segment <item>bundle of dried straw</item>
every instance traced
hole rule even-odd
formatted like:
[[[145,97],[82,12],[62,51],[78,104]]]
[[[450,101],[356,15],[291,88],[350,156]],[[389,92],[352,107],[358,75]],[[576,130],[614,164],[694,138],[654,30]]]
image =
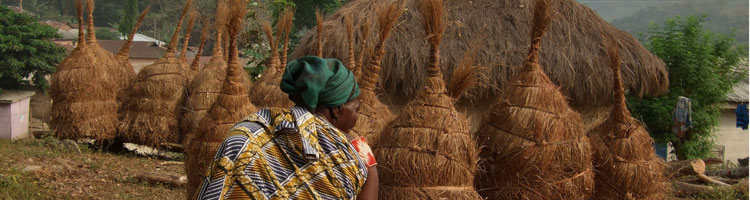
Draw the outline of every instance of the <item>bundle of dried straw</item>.
[[[595,199],[666,199],[666,190],[669,186],[664,173],[664,161],[656,155],[652,145],[653,141],[642,123],[632,117],[626,107],[625,97],[620,68],[620,59],[619,50],[616,43],[612,42],[607,48],[614,76],[614,105],[608,119],[588,133],[594,152],[594,165],[596,173],[595,180],[596,186],[593,197]]]
[[[583,126],[580,116],[569,107],[565,97],[561,93],[558,87],[553,84],[538,64],[538,54],[541,44],[541,38],[551,18],[548,12],[550,0],[536,0],[531,38],[530,52],[521,71],[506,89],[505,99],[498,99],[478,129],[479,141],[484,142],[481,156],[483,160],[481,166],[487,172],[480,175],[477,180],[479,190],[485,198],[492,199],[588,199],[593,191],[593,175],[590,145],[583,131]]]
[[[89,138],[99,140],[112,140],[116,135],[118,103],[116,101],[117,86],[111,76],[101,64],[91,46],[86,43],[83,30],[79,28],[78,46],[58,65],[57,70],[51,77],[50,95],[52,99],[51,112],[52,117],[50,125],[55,131],[55,137],[62,139],[75,139]],[[76,6],[78,14],[79,27],[83,27],[83,6],[81,0],[76,0]]]
[[[189,147],[191,153],[189,157],[189,162],[186,162],[189,183],[188,188],[188,197],[195,195],[195,191],[200,186],[200,182],[207,174],[207,169],[214,156],[225,138],[225,135],[231,127],[243,118],[257,110],[255,106],[250,102],[247,92],[250,85],[247,84],[249,78],[242,68],[238,60],[237,37],[241,29],[242,23],[246,10],[244,6],[233,6],[231,10],[230,26],[228,31],[230,35],[229,59],[226,74],[226,78],[222,86],[221,92],[216,101],[209,111],[207,116],[201,120],[194,140]],[[229,5],[241,5],[242,0],[231,0]]]
[[[401,9],[397,7],[392,9],[383,9],[379,10],[377,19],[379,24],[379,42],[376,44],[375,49],[369,64],[361,76],[358,81],[361,87],[361,93],[360,97],[362,102],[358,115],[359,115],[357,122],[352,130],[354,134],[364,136],[369,143],[373,147],[377,145],[378,137],[387,124],[396,117],[390,111],[388,107],[379,100],[375,92],[379,78],[381,60],[385,52],[385,44],[397,20],[403,12],[403,10],[393,10],[395,9]],[[354,47],[353,36],[354,34],[353,25],[349,17],[347,17],[346,24],[350,42],[349,49],[349,68],[354,70],[364,68],[360,66],[357,66],[354,54]]]
[[[187,60],[187,53],[190,39],[193,27],[198,16],[198,12],[192,9],[189,11],[188,24],[187,29],[185,29],[185,35],[183,39],[181,51],[179,57],[179,59],[185,71],[185,75],[188,79],[188,82],[190,82],[196,74],[193,70],[190,70]],[[195,58],[199,58],[197,53]]]
[[[442,17],[442,0],[421,0],[420,5],[425,29],[430,47],[430,64],[426,67],[429,75],[425,82],[424,88],[410,103],[405,106],[398,117],[386,127],[374,151],[375,155],[379,162],[380,195],[381,199],[481,199],[473,186],[474,178],[478,156],[478,150],[469,132],[469,123],[464,115],[456,111],[454,104],[457,100],[448,94],[439,63],[439,46],[443,30]],[[403,12],[403,8],[391,3],[380,16],[391,16],[393,12]],[[457,91],[453,93],[463,93]]]
[[[146,15],[150,10],[151,6],[149,5],[142,11],[133,29],[129,35],[126,43],[120,48],[119,52],[115,55],[115,59],[119,64],[122,70],[120,76],[122,82],[120,82],[120,89],[118,92],[118,96],[117,98],[120,103],[124,102],[126,99],[127,93],[129,89],[132,85],[135,78],[136,74],[132,65],[129,61],[129,53],[134,37],[138,30]]]
[[[288,99],[288,95],[281,90],[279,85],[281,82],[282,75],[286,64],[287,50],[289,39],[288,37],[292,27],[293,13],[294,13],[292,9],[285,9],[283,13],[279,17],[279,22],[277,25],[277,33],[278,37],[274,38],[273,32],[271,26],[268,22],[263,22],[263,28],[268,40],[271,44],[271,56],[268,61],[268,68],[265,70],[260,79],[250,91],[250,97],[253,103],[260,107],[276,107],[287,108],[294,105],[292,101]],[[278,45],[284,35],[282,55],[279,59]]]
[[[134,84],[129,93],[125,111],[119,129],[125,142],[140,144],[159,148],[165,143],[180,143],[181,137],[179,127],[179,120],[182,110],[182,106],[186,97],[186,89],[187,81],[185,70],[186,69],[175,55],[179,33],[186,15],[193,0],[187,0],[179,21],[165,55],[154,63],[145,67],[138,73]]]

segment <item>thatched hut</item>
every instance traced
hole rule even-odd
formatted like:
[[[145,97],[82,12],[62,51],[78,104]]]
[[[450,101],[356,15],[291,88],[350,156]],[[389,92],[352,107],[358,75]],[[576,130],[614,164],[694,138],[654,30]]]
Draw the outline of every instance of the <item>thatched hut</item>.
[[[478,150],[473,138],[469,133],[469,123],[466,117],[455,109],[454,105],[456,98],[449,96],[439,62],[439,46],[441,39],[442,27],[442,0],[420,0],[425,32],[430,45],[430,62],[426,67],[429,76],[425,79],[425,86],[412,101],[406,105],[396,119],[391,122],[384,130],[378,143],[374,148],[374,152],[379,162],[378,169],[380,188],[379,197],[383,199],[481,199],[473,185],[474,175],[477,170]],[[379,12],[378,16],[393,16],[392,12],[398,12],[397,17],[403,9],[392,5],[384,8],[386,12]],[[450,84],[459,84],[452,80]],[[455,90],[453,93],[462,93]]]
[[[119,102],[124,102],[127,98],[126,99],[128,89],[131,87],[135,78],[136,74],[132,65],[129,60],[129,53],[134,37],[138,30],[146,15],[150,10],[151,6],[149,5],[142,11],[136,23],[128,37],[127,41],[121,48],[115,56],[115,59],[124,71],[119,71],[123,74],[121,74],[120,90],[118,92],[118,98],[117,98]]]
[[[274,36],[270,24],[266,23],[263,24],[263,29],[267,37],[271,47],[271,55],[268,61],[268,68],[263,73],[260,78],[249,92],[250,97],[253,103],[260,107],[278,107],[287,108],[293,106],[293,102],[289,99],[287,94],[282,91],[279,86],[285,66],[287,60],[281,61],[278,48],[279,42],[283,41],[284,43],[282,52],[284,57],[286,57],[286,48],[288,45],[288,36],[292,26],[293,13],[289,8],[280,16],[277,26],[278,30],[276,36]],[[282,35],[284,38],[282,41]]]
[[[56,72],[51,76],[50,96],[52,100],[51,111],[52,119],[50,123],[51,128],[55,130],[55,136],[61,139],[78,139],[89,138],[99,140],[111,140],[116,136],[117,118],[117,112],[118,104],[115,99],[117,86],[104,67],[99,63],[95,53],[86,42],[83,30],[79,29],[78,45],[58,66]],[[79,27],[83,27],[83,6],[81,0],[76,0],[78,15]]]
[[[204,20],[203,26],[201,30],[201,35],[199,47],[196,53],[196,55],[192,61],[189,68],[191,72],[192,73],[197,75],[200,71],[201,68],[200,63],[200,59],[204,49],[205,43],[207,39],[208,35],[208,30],[209,24],[207,20]]]
[[[663,199],[667,197],[666,190],[670,187],[664,175],[664,161],[657,156],[652,145],[653,141],[646,130],[644,124],[630,116],[626,103],[620,72],[620,55],[616,46],[612,44],[608,48],[614,79],[614,91],[615,101],[610,115],[605,122],[593,129],[587,134],[590,139],[594,153],[594,165],[596,173],[593,199]]]
[[[192,149],[189,155],[189,162],[186,162],[186,169],[188,173],[188,198],[194,197],[195,193],[201,182],[207,174],[210,164],[225,138],[225,134],[229,131],[232,126],[257,110],[248,97],[249,77],[242,68],[238,60],[237,37],[241,29],[242,23],[246,10],[244,6],[232,6],[230,25],[227,30],[230,35],[229,57],[228,64],[226,71],[226,77],[223,83],[220,94],[206,116],[200,122],[195,138],[188,148]],[[235,0],[229,3],[237,3],[242,0]]]
[[[668,86],[667,71],[663,62],[648,51],[631,35],[614,27],[602,19],[592,10],[573,0],[559,0],[553,12],[557,19],[550,26],[544,41],[541,60],[552,81],[562,88],[563,94],[571,99],[571,104],[577,111],[584,111],[584,119],[600,110],[599,106],[608,112],[612,98],[608,95],[612,85],[611,77],[598,75],[610,73],[606,67],[608,63],[601,41],[605,38],[614,38],[623,51],[623,80],[626,88],[631,94],[650,96],[665,93]],[[481,38],[485,46],[478,51],[477,64],[488,68],[489,81],[479,84],[498,86],[473,90],[478,102],[469,106],[475,111],[485,110],[497,96],[501,96],[503,91],[499,90],[519,71],[528,46],[527,38],[531,30],[528,25],[532,18],[531,7],[533,0],[474,0],[470,1],[447,0],[445,4],[446,10],[446,40],[441,46],[443,70],[450,73],[460,61],[462,53],[467,50],[473,38]],[[394,37],[388,42],[382,64],[383,68],[379,81],[388,101],[393,102],[397,107],[407,101],[422,88],[422,80],[428,75],[420,67],[425,66],[429,59],[421,56],[427,53],[426,44],[419,30],[421,24],[417,18],[416,0],[405,0],[406,11],[393,31]],[[346,60],[348,41],[339,38],[346,38],[345,27],[341,22],[345,16],[352,16],[356,30],[366,22],[376,18],[375,9],[386,5],[395,0],[351,0],[325,19],[323,33],[325,49],[322,56]],[[291,57],[313,55],[317,50],[315,33],[311,31],[300,40]],[[378,30],[370,30],[368,43],[373,44]]]
[[[125,142],[140,144],[155,147],[160,147],[166,143],[179,143],[182,138],[179,128],[179,118],[183,109],[182,106],[186,97],[186,91],[187,79],[184,67],[175,54],[179,34],[185,17],[193,0],[187,0],[185,7],[172,37],[165,55],[154,63],[145,67],[137,74],[135,82],[129,92],[128,99],[125,103],[123,118],[119,126],[120,133]]]
[[[484,198],[492,199],[589,199],[594,187],[591,151],[589,141],[585,134],[580,116],[568,106],[566,98],[547,76],[539,64],[539,54],[545,29],[552,18],[548,12],[551,0],[536,0],[529,52],[521,71],[505,88],[506,97],[498,99],[492,106],[479,127],[476,135],[483,146],[480,156],[483,160],[480,165],[483,171],[477,179],[477,186]]]

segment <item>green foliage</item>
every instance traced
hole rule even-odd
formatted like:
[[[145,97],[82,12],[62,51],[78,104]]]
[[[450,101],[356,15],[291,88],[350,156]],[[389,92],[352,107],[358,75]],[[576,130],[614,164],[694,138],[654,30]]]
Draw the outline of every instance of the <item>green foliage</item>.
[[[272,11],[274,19],[277,19],[281,12],[285,9],[295,9],[294,24],[292,32],[290,35],[290,51],[293,51],[293,44],[296,44],[302,36],[299,32],[304,32],[316,26],[315,10],[320,8],[324,15],[324,16],[332,13],[337,9],[341,7],[346,0],[273,0],[270,7]]]
[[[31,76],[31,80],[35,86],[46,88],[47,82],[44,77],[51,74],[55,71],[55,67],[62,59],[65,54],[65,49],[51,42],[50,39],[60,37],[57,30],[47,25],[37,23],[35,18],[25,13],[21,14],[15,13],[6,7],[0,5],[0,87],[8,89],[13,88],[19,88],[29,83],[27,79]]]
[[[676,145],[678,158],[700,158],[709,155],[713,144],[713,133],[717,125],[720,114],[720,105],[725,102],[726,95],[731,89],[747,72],[739,66],[746,64],[745,59],[747,53],[744,46],[736,46],[732,35],[728,35],[712,33],[703,27],[704,17],[691,16],[686,18],[675,17],[668,20],[662,25],[652,25],[645,35],[644,44],[653,53],[658,56],[666,63],[669,74],[670,88],[668,94],[661,97],[640,99],[634,98],[628,98],[630,107],[634,116],[645,122],[655,140],[660,143],[671,142]],[[688,133],[686,139],[680,141],[672,131],[672,113],[677,101],[677,96],[684,96],[691,99],[693,112],[692,121],[693,127]]]
[[[112,31],[108,28],[100,28],[95,30],[96,32],[96,38],[100,40],[120,40],[120,33],[113,31]]]
[[[136,24],[139,13],[138,4],[138,0],[126,0],[123,7],[123,15],[118,25],[117,25],[119,33],[123,36],[127,36],[131,33],[134,28]]]

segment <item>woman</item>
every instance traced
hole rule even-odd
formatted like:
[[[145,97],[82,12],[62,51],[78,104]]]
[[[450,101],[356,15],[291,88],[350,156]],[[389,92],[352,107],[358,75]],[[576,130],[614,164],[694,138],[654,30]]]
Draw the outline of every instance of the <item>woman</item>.
[[[199,192],[199,199],[360,199],[377,199],[378,187],[376,164],[369,147],[362,137],[356,138],[346,133],[355,125],[360,104],[359,95],[360,91],[353,74],[338,60],[307,56],[290,62],[286,67],[282,79],[281,88],[297,106],[288,109],[276,108],[264,109],[248,117],[230,130],[227,138],[218,151],[211,168],[210,174],[203,183]]]

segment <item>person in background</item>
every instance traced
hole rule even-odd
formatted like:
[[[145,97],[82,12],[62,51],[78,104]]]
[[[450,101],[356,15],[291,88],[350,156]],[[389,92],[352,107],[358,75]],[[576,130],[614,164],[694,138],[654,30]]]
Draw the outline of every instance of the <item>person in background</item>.
[[[360,200],[377,199],[378,185],[376,162],[369,147],[362,137],[356,137],[348,134],[357,121],[357,112],[360,106],[360,91],[353,74],[338,60],[307,56],[292,61],[286,66],[280,87],[296,105],[291,108],[265,108],[247,117],[232,128],[218,151],[210,168],[210,175],[203,181],[197,199],[356,199]]]

